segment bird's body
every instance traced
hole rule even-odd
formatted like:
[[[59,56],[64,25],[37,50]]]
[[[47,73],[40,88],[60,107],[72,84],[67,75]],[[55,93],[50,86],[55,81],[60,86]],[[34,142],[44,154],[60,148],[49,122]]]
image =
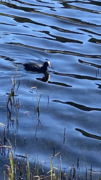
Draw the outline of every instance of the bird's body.
[[[25,63],[24,66],[27,71],[41,72],[46,72],[47,71],[47,67],[50,66],[51,67],[50,63],[51,62],[47,61],[46,62],[45,61],[43,65],[34,63],[29,62],[31,63]]]

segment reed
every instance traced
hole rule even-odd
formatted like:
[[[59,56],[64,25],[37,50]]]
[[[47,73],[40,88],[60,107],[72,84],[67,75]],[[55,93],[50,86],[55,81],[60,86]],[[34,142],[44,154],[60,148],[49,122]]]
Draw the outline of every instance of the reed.
[[[26,166],[27,174],[27,180],[30,180],[30,167],[28,157],[27,159],[27,168]]]
[[[11,152],[10,155],[10,172],[11,180],[15,179],[14,178],[14,167],[13,156],[13,152]]]

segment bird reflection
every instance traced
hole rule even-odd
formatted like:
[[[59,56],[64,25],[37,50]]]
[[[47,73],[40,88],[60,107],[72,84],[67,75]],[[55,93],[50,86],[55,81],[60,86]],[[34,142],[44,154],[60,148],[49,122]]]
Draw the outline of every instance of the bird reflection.
[[[37,80],[45,82],[48,82],[50,78],[50,74],[49,74],[46,72],[45,72],[43,77],[41,78],[36,78]]]

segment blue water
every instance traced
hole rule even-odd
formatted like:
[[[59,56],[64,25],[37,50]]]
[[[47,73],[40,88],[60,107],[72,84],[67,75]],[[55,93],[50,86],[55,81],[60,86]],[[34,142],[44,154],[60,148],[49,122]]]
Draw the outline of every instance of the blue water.
[[[53,147],[55,147],[55,153],[61,152],[62,164],[62,169],[69,171],[73,163],[77,167],[77,158],[79,158],[81,172],[86,172],[86,167],[89,171],[92,165],[93,173],[93,178],[100,177],[101,153],[100,147],[101,135],[101,75],[100,71],[101,65],[101,1],[58,1],[41,1],[35,0],[34,2],[30,0],[28,1],[22,0],[24,1],[0,1],[0,77],[0,123],[4,124],[6,128],[6,136],[10,141],[14,150],[15,148],[15,154],[20,155],[28,154],[31,164],[38,157],[39,162],[46,168],[50,168],[51,156],[53,153]],[[41,63],[42,65],[47,59],[50,61],[51,65],[46,75],[35,72],[29,72],[24,69],[23,64],[27,62]],[[8,109],[7,104],[12,87],[13,88],[14,78],[16,82],[14,100],[12,97],[12,106],[10,100]],[[59,166],[60,160],[60,155],[54,157],[54,165],[55,167]],[[0,132],[1,140],[3,143],[3,127],[0,125]],[[46,80],[46,82],[42,81],[43,76]],[[0,158],[3,162],[2,152]],[[15,133],[16,135],[16,145],[15,142]]]

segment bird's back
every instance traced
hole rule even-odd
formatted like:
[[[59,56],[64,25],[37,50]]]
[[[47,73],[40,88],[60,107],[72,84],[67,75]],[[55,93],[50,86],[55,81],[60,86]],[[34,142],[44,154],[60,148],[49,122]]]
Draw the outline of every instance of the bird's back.
[[[38,65],[34,63],[25,63],[24,66],[27,71],[38,71],[39,70],[41,66],[38,64]]]

